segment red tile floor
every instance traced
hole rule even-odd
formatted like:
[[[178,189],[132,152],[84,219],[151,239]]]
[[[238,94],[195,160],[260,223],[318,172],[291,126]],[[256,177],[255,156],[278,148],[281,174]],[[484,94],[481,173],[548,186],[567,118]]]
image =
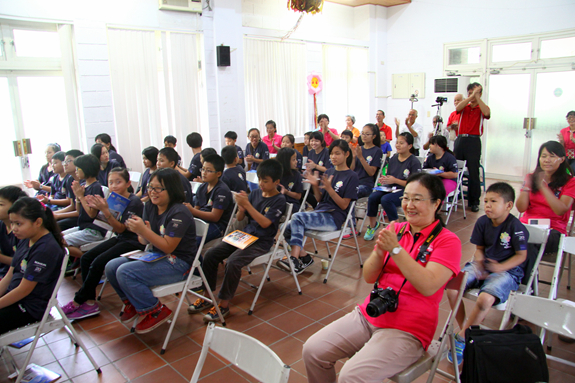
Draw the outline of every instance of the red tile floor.
[[[100,304],[102,311],[99,316],[79,321],[74,324],[93,356],[103,369],[99,377],[83,353],[75,349],[62,330],[43,336],[31,360],[63,375],[58,382],[95,382],[110,383],[133,382],[189,382],[198,359],[206,328],[200,315],[189,316],[185,308],[179,316],[166,353],[160,356],[161,345],[168,329],[168,324],[146,335],[130,334],[129,329],[118,320],[121,303],[111,287],[107,286]],[[319,261],[298,277],[304,294],[298,296],[292,276],[272,268],[270,282],[266,284],[252,316],[246,314],[254,296],[254,290],[241,283],[231,309],[231,314],[227,319],[228,327],[255,337],[272,348],[286,364],[291,365],[290,382],[307,382],[306,373],[301,354],[302,346],[308,337],[324,326],[346,314],[370,292],[372,286],[363,281],[356,254],[351,249],[342,249],[338,256],[327,284],[322,283],[325,274]],[[246,374],[211,353],[207,358],[201,377],[202,382],[238,382],[253,381]],[[463,254],[462,265],[473,256],[474,247],[469,241],[475,220],[484,212],[472,213],[468,210],[465,220],[461,209],[452,215],[448,228],[461,238]],[[575,382],[575,368],[549,361],[551,382]],[[575,344],[565,344],[554,336],[552,354],[575,362]],[[58,299],[63,304],[71,300],[80,283],[68,277],[63,284]],[[575,290],[566,290],[566,276],[559,290],[559,297],[575,301]],[[497,328],[503,313],[492,311],[484,324]],[[440,328],[448,315],[449,305],[444,297],[440,307]],[[360,239],[361,254],[366,260],[374,244]],[[7,376],[11,371],[3,360],[0,364],[0,382],[8,382]],[[245,279],[253,283],[259,282],[262,269],[256,269],[253,275],[244,274]],[[17,362],[23,362],[27,348],[12,352]],[[440,368],[453,372],[453,367],[444,360],[440,364]],[[549,287],[541,284],[540,295],[547,296]],[[162,300],[174,309],[176,298]],[[446,378],[436,375],[433,382],[446,382]],[[425,382],[427,374],[416,381]],[[469,310],[472,303],[465,302]],[[548,272],[542,272],[544,280]],[[341,368],[343,361],[336,365]]]

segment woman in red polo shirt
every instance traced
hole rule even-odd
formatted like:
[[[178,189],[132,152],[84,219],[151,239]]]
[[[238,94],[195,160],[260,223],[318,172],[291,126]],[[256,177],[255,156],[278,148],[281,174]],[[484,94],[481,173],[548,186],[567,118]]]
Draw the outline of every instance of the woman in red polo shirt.
[[[388,306],[387,311],[374,310],[374,303],[381,303],[370,294],[361,305],[345,316],[325,327],[309,338],[302,349],[309,383],[336,382],[335,362],[349,356],[339,375],[339,382],[359,381],[381,382],[401,371],[416,361],[430,344],[437,326],[439,304],[443,296],[443,290],[449,279],[457,275],[460,269],[461,243],[456,235],[444,228],[439,213],[446,193],[440,177],[424,173],[417,173],[408,178],[401,205],[406,213],[407,223],[393,223],[379,233],[377,244],[363,268],[364,280],[368,283],[376,283],[376,288],[386,291],[391,287],[398,295],[396,308]],[[431,237],[426,251],[420,252],[420,247]]]
[[[563,144],[569,164],[575,173],[575,111],[569,111],[566,117],[569,126],[561,130],[558,136],[559,141]]]

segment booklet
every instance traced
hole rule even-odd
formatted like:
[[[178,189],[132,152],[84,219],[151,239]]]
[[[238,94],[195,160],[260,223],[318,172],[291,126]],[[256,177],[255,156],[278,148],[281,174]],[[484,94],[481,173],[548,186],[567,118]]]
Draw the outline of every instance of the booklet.
[[[239,230],[237,230],[227,235],[227,236],[222,239],[224,243],[225,242],[242,250],[248,247],[259,239],[259,238]]]
[[[159,252],[158,252],[136,251],[135,252],[131,252],[123,255],[131,259],[138,260],[146,262],[154,262],[163,258],[167,256],[166,254]]]
[[[435,174],[433,175],[439,174],[444,172],[443,170],[437,169],[425,168],[427,169],[423,169],[422,171],[429,174]]]
[[[39,366],[35,364],[28,364],[27,368],[21,381],[23,383],[49,383],[54,382],[59,379],[61,375],[54,372],[43,367]],[[15,372],[9,376],[9,379],[14,379],[19,375]]]
[[[19,349],[33,342],[34,338],[34,336],[31,337],[11,344],[9,345],[11,347]]]
[[[129,199],[122,196],[114,192],[111,192],[107,199],[108,206],[111,214],[116,220],[120,220],[122,214],[128,205],[130,201]],[[103,213],[100,211],[97,216],[96,219],[107,223],[108,222]]]

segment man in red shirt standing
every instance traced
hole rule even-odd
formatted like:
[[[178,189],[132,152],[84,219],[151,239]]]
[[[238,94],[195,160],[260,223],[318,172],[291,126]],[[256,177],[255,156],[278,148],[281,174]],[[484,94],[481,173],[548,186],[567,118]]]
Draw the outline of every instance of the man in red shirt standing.
[[[383,121],[385,117],[385,113],[381,110],[376,111],[376,125],[381,132],[382,130],[385,134],[387,143],[392,141],[392,131],[390,126],[386,125]],[[384,144],[383,141],[382,144]]]
[[[455,156],[458,160],[466,160],[469,174],[468,195],[468,204],[473,212],[479,211],[479,207],[481,194],[479,171],[481,152],[481,135],[483,134],[484,120],[490,118],[490,108],[481,100],[482,90],[482,86],[478,83],[472,83],[467,86],[468,97],[456,105],[456,112],[460,113],[459,124],[459,134],[455,142],[455,148],[454,152]]]
[[[450,140],[455,142],[458,132],[458,126],[460,117],[460,113],[456,110],[451,113],[448,119],[446,126],[450,133]],[[456,94],[454,98],[454,105],[456,109],[458,105],[463,99],[463,94]]]

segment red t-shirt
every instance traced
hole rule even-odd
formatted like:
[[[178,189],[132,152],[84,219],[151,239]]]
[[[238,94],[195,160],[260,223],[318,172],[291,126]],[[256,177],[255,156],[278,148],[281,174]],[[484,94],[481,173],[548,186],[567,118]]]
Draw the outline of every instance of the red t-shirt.
[[[391,127],[383,123],[382,127],[379,128],[379,130],[385,132],[386,136],[386,140],[392,140],[392,131]],[[377,127],[377,124],[376,125]]]
[[[490,117],[485,117],[481,111],[479,104],[472,108],[469,104],[460,112],[459,126],[459,130],[458,134],[462,134],[477,135],[479,136],[483,134],[483,127],[484,119],[489,119]]]
[[[556,230],[563,234],[566,234],[566,229],[570,216],[570,210],[561,216],[555,214],[548,204],[545,198],[541,192],[534,193],[531,191],[529,195],[529,204],[527,209],[520,219],[521,223],[528,223],[528,219],[550,219],[551,228]],[[555,196],[559,198],[564,195],[568,196],[575,199],[575,178],[571,178],[566,184],[555,192]],[[526,176],[531,178],[531,174]]]
[[[446,126],[448,129],[453,123],[457,121],[458,122],[460,118],[460,113],[457,113],[457,111],[455,111],[450,114]],[[454,130],[454,131],[457,137],[458,131],[459,130]]]
[[[438,322],[438,316],[439,304],[443,296],[444,286],[438,289],[436,293],[428,297],[424,296],[414,288],[412,284],[407,282],[401,291],[398,301],[398,309],[394,312],[388,312],[374,318],[366,314],[366,307],[370,300],[369,295],[359,308],[368,322],[379,328],[393,328],[412,334],[421,341],[423,348],[427,349],[433,338]],[[430,253],[427,263],[421,265],[425,266],[431,262],[439,263],[453,272],[454,277],[460,272],[461,248],[461,242],[455,234],[444,228],[436,239],[432,241],[428,249]],[[408,225],[399,243],[414,259],[417,257],[419,249],[439,221],[435,222],[421,231],[414,243],[414,236],[410,233],[409,223],[395,224],[396,233],[399,233],[401,226]],[[385,271],[379,281],[378,286],[384,288],[391,287],[398,292],[405,278],[394,261],[390,259],[385,267]]]
[[[570,132],[570,127],[566,127],[560,131],[561,136],[562,135],[564,143],[563,143],[566,153],[567,158],[571,159],[575,159],[575,143],[570,139],[575,136],[575,132]]]
[[[334,140],[332,136],[328,133],[329,134],[324,134],[324,141],[325,141],[327,146],[329,147],[329,146]],[[328,128],[328,130],[332,132],[336,135],[338,135],[338,134],[337,130],[332,128]]]

